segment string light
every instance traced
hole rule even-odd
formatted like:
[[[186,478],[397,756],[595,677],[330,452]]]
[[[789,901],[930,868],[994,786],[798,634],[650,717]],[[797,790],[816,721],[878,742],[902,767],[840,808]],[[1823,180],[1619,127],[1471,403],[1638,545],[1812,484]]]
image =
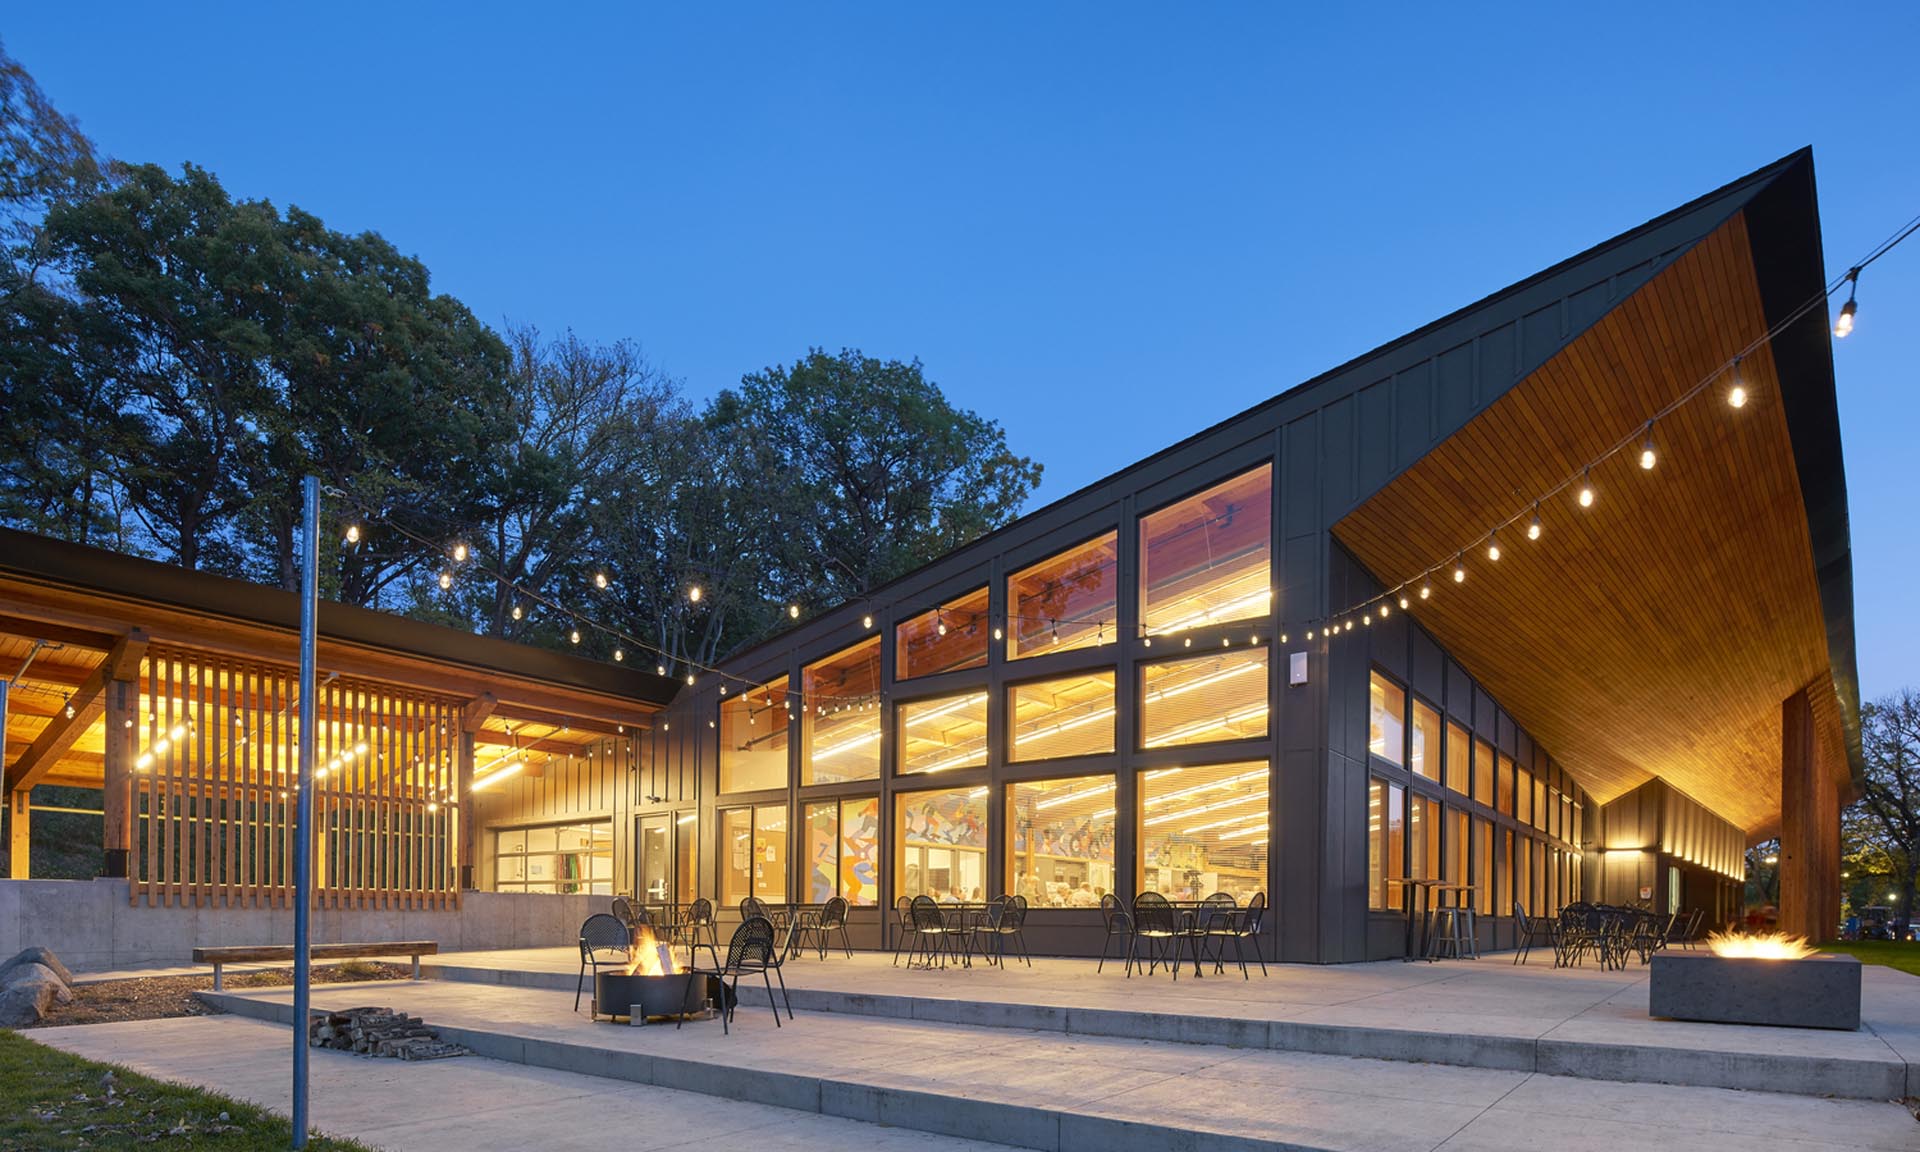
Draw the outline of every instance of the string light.
[[[663,677],[667,674],[667,670],[664,664],[656,664],[656,674]]]
[[[1646,427],[1646,434],[1639,460],[1640,467],[1644,470],[1652,470],[1656,463],[1656,456],[1653,436],[1654,420],[1648,420]]]
[[[1453,578],[1456,583],[1462,583],[1466,578],[1466,572],[1463,561],[1463,557],[1457,557],[1455,566],[1453,572]]]
[[[1419,592],[1419,596],[1422,601],[1427,600],[1430,595],[1430,587],[1423,584]]]
[[[1581,508],[1590,508],[1595,502],[1595,493],[1590,476],[1590,469],[1583,471],[1583,476],[1577,499]]]
[[[608,586],[608,579],[604,571],[596,571],[593,577],[593,581],[597,589],[605,590]]]
[[[687,594],[688,600],[693,603],[698,603],[702,598],[703,592],[701,586],[696,584],[689,587]]]
[[[581,639],[581,634],[578,628],[576,627],[570,630],[569,637],[570,642],[576,645],[580,643]]]
[[[695,683],[695,675],[691,672],[689,672],[686,677],[686,683],[690,686]]]
[[[438,577],[438,584],[442,591],[450,590],[453,581],[452,574],[447,571],[442,571]]]
[[[800,608],[798,604],[788,604],[787,613],[790,619],[797,619],[800,615]]]
[[[863,629],[870,630],[873,628],[874,624],[873,618],[871,614],[863,615],[862,622]]]
[[[456,542],[452,550],[452,558],[457,563],[463,563],[468,559],[469,551],[467,544],[464,542]]]
[[[613,658],[616,662],[624,662],[624,649],[617,645],[612,654]]]
[[[350,545],[358,544],[360,537],[360,529],[358,523],[350,523],[346,529],[345,538],[345,542]]]
[[[1848,298],[1842,307],[1833,327],[1833,333],[1836,338],[1844,338],[1853,331],[1857,306],[1855,297],[1860,267],[1856,266],[1848,271],[1846,278],[1849,290]]]
[[[523,616],[523,608],[517,603],[511,607],[511,616],[514,621],[520,621]]]
[[[1541,537],[1543,528],[1538,509],[1538,502],[1536,501],[1532,518],[1527,531],[1528,540],[1537,540]]]
[[[1490,561],[1497,562],[1501,556],[1501,552],[1497,538],[1497,529],[1489,533],[1489,543],[1487,551],[1487,556]]]
[[[1730,407],[1737,409],[1744,407],[1748,398],[1748,394],[1741,371],[1741,359],[1737,356],[1733,362],[1732,374],[1733,380],[1727,397],[1727,401]]]
[[[1399,607],[1403,610],[1407,610],[1409,607],[1409,600],[1405,595],[1401,595],[1398,600]]]

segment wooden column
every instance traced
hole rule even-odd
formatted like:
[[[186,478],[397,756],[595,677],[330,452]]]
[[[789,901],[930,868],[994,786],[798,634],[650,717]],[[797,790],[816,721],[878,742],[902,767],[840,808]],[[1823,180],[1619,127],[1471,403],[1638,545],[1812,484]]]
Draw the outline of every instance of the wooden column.
[[[133,835],[133,762],[136,752],[138,731],[128,722],[137,720],[138,686],[133,680],[115,680],[108,684],[105,715],[103,808],[104,812],[104,875],[110,877],[128,877]]]
[[[1835,937],[1840,855],[1838,791],[1819,753],[1812,708],[1805,688],[1783,701],[1781,733],[1781,843],[1779,869],[1779,930],[1820,943]]]
[[[31,787],[10,789],[6,794],[6,802],[9,832],[9,874],[11,879],[30,879],[30,803]]]
[[[463,710],[455,747],[457,807],[453,815],[454,826],[449,835],[458,849],[458,889],[475,890],[476,831],[478,827],[477,799],[472,792],[476,753],[476,735],[499,702],[492,693],[484,693],[468,703]]]

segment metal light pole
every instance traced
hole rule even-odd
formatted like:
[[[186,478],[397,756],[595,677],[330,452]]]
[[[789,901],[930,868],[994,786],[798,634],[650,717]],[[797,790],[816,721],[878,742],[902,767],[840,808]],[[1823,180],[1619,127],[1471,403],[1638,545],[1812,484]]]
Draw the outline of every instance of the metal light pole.
[[[308,1089],[309,1067],[308,1026],[310,1011],[310,912],[312,888],[312,797],[316,731],[315,707],[319,478],[310,475],[303,480],[303,508],[301,578],[301,624],[298,711],[297,777],[294,858],[294,1034],[292,1104],[293,1148],[304,1149],[308,1141]]]

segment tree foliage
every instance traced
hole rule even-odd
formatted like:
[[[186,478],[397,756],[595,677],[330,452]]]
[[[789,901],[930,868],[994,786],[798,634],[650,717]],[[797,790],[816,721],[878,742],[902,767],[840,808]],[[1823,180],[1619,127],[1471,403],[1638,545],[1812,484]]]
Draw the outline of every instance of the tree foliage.
[[[1909,920],[1920,877],[1920,777],[1920,692],[1907,689],[1861,706],[1862,747],[1865,764],[1865,783],[1860,800],[1843,815],[1851,877],[1858,884],[1869,880],[1891,885],[1899,897],[1895,911],[1903,925]]]
[[[814,350],[791,365],[765,368],[698,407],[629,340],[602,344],[517,326],[498,334],[456,299],[433,291],[427,268],[376,233],[342,234],[301,208],[232,197],[209,170],[106,163],[19,66],[0,50],[0,207],[9,226],[0,296],[0,405],[0,523],[288,588],[296,587],[300,478],[317,474],[328,489],[321,568],[325,595],[533,643],[570,647],[577,623],[596,620],[682,661],[705,664],[787,622],[786,604],[820,607],[851,598],[1013,518],[1039,478],[1040,466],[1011,452],[997,423],[951,404],[918,363]],[[616,643],[584,630],[585,653],[608,656]]]

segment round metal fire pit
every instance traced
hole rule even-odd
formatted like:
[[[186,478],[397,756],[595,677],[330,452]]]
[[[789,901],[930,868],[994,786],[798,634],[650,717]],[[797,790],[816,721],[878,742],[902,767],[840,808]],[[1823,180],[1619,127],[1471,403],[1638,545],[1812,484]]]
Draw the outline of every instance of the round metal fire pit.
[[[595,994],[590,1014],[596,1019],[603,1015],[612,1018],[685,1016],[700,1012],[705,1005],[706,981],[691,972],[657,975],[598,972],[594,979]]]

